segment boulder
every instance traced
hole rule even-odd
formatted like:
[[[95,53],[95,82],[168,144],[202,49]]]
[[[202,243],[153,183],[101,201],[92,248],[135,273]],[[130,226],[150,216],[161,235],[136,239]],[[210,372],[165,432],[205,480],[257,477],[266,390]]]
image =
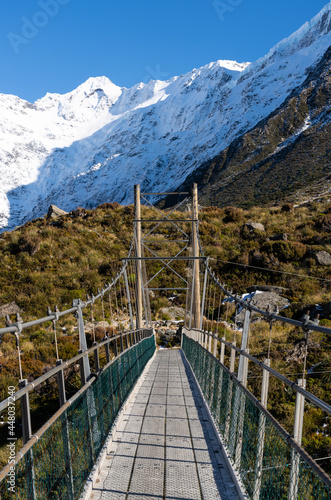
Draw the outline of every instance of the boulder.
[[[12,315],[19,313],[20,314],[23,312],[14,300],[13,302],[6,304],[0,307],[0,318],[4,317],[7,315],[11,316]]]
[[[266,311],[270,305],[271,311],[274,311],[277,306],[279,310],[286,308],[291,304],[286,298],[282,297],[274,292],[258,292],[260,293],[255,293],[251,299],[250,304],[262,310]],[[237,325],[243,324],[245,315],[244,307],[237,315]],[[259,313],[253,312],[251,317],[254,319],[260,317]]]
[[[280,294],[285,293],[285,292],[287,289],[283,287],[267,285],[253,285],[255,286],[248,287],[247,290],[248,293],[252,293],[257,291],[268,292],[273,292],[277,294]]]
[[[110,325],[109,324],[107,321],[100,321],[94,323],[94,329],[96,332],[96,329],[109,329]],[[89,323],[85,323],[84,328],[86,333],[90,333],[93,332],[93,323],[91,322],[87,322]]]
[[[314,253],[314,257],[319,265],[327,266],[331,265],[331,254],[326,251],[319,251]]]
[[[49,210],[48,208],[47,218],[56,218],[63,215],[67,215],[68,213],[63,210],[59,208],[54,205],[50,205]]]
[[[263,224],[254,222],[248,222],[242,226],[242,230],[247,231],[251,233],[256,233],[256,231],[258,231],[265,232],[265,228]]]
[[[185,314],[185,310],[183,308],[176,306],[172,306],[170,307],[165,307],[160,309],[159,314],[162,315],[168,316],[170,319],[171,320],[176,320],[176,318],[184,318]]]

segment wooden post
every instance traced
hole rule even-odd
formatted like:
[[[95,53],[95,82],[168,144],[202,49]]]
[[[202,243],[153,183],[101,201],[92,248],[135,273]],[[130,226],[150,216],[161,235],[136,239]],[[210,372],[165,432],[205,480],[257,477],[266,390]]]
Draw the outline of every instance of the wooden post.
[[[194,322],[193,327],[198,329],[200,326],[200,291],[199,268],[199,260],[195,259],[193,262],[194,274],[193,272],[194,280],[192,286],[193,300]],[[195,221],[199,220],[198,219],[198,188],[196,182],[192,186],[192,251],[193,257],[199,257],[199,247],[198,242],[197,225]]]
[[[141,221],[140,223],[141,216],[140,193],[140,185],[135,185],[134,188],[135,212],[136,225],[135,228],[135,240],[136,256],[138,259],[142,257],[141,242],[142,237],[141,234]],[[139,329],[143,327],[142,320],[142,266],[141,260],[136,260],[136,302],[137,302],[136,306],[137,311],[136,320],[136,328]]]

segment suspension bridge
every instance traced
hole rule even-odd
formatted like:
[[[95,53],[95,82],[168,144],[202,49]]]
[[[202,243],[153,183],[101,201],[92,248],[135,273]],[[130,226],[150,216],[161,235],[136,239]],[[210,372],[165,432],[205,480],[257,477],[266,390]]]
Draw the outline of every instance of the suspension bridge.
[[[7,326],[0,329],[0,336],[8,332],[15,336],[20,374],[19,386],[0,405],[0,416],[6,415],[8,430],[8,463],[0,473],[0,494],[2,500],[11,499],[166,499],[181,500],[290,499],[331,500],[331,479],[301,446],[305,401],[330,416],[331,406],[307,390],[304,375],[295,383],[273,368],[269,356],[262,361],[249,353],[251,315],[256,312],[268,321],[271,329],[276,322],[300,328],[307,340],[312,331],[330,335],[331,330],[321,326],[306,315],[299,321],[280,316],[278,311],[261,310],[229,291],[211,269],[199,238],[198,191],[194,183],[191,193],[176,193],[185,198],[166,214],[154,207],[150,200],[165,193],[140,193],[140,186],[135,186],[135,204],[134,235],[130,250],[116,278],[85,301],[76,299],[69,310],[48,309],[46,317],[24,323],[18,314],[14,322],[7,316]],[[186,296],[185,320],[181,332],[180,349],[157,349],[150,307],[150,295],[160,288],[156,279],[163,271],[174,274],[162,291],[169,292],[178,290]],[[31,383],[24,377],[21,360],[20,339],[22,334],[32,328],[50,322],[53,326],[57,362],[55,367]],[[270,378],[276,379],[296,395],[292,433],[287,432],[267,410]],[[228,341],[220,332],[220,309],[226,299],[245,311],[240,345]],[[57,386],[58,410],[40,426],[33,418],[30,403],[33,392],[48,385]],[[59,360],[57,339],[58,324],[75,318],[79,335],[79,352],[73,359]],[[98,342],[95,333],[94,311],[97,304],[104,320],[106,307],[110,310],[112,333],[104,327],[104,338]],[[249,367],[254,365],[262,371],[260,394],[258,398],[247,389]],[[73,395],[67,388],[69,371],[77,366],[79,383]],[[141,202],[155,208],[158,219],[141,219]],[[87,314],[90,310],[94,343],[89,348],[86,333]],[[22,446],[18,446],[14,422],[15,415],[19,418],[22,434]],[[155,236],[161,227],[170,235],[163,250],[161,240]],[[171,256],[169,241],[179,243],[180,251]],[[149,261],[158,262],[157,270],[150,274]],[[185,272],[176,264],[185,261]]]

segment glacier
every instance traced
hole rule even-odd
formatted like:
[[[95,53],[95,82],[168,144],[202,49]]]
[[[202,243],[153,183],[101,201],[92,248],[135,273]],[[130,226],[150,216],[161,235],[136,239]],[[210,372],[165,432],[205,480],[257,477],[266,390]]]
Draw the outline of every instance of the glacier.
[[[51,203],[69,211],[80,205],[90,208],[106,201],[116,201],[122,204],[133,203],[133,184],[140,184],[143,191],[173,191],[193,172],[206,161],[214,157],[227,147],[232,141],[246,132],[277,109],[297,86],[303,83],[309,70],[317,64],[331,44],[331,3],[310,21],[289,37],[272,48],[267,55],[252,63],[241,63],[219,60],[166,81],[152,80],[147,83],[139,83],[131,88],[119,87],[105,77],[90,78],[76,89],[64,95],[49,93],[32,104],[15,96],[0,93],[0,230],[9,230],[45,213]]]

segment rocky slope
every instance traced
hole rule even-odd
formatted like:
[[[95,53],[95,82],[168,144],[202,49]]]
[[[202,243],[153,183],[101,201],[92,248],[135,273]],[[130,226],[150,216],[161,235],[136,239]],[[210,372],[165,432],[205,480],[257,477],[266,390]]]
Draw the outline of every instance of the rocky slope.
[[[202,203],[220,206],[233,205],[247,206],[288,201],[293,201],[317,194],[330,193],[331,182],[331,46],[320,62],[309,73],[304,83],[292,92],[282,105],[273,113],[239,138],[235,140],[224,150],[212,160],[207,162],[186,179],[179,189],[188,189],[193,180],[202,186],[199,196]]]

